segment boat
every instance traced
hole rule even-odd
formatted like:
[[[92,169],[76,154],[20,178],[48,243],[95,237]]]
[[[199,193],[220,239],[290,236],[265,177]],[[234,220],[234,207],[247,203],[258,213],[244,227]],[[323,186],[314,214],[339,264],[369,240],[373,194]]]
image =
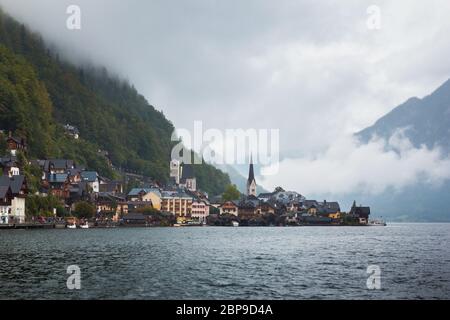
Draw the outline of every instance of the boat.
[[[89,224],[87,223],[80,225],[80,228],[83,229],[89,229]]]
[[[239,222],[236,221],[232,221],[232,226],[235,227],[239,227]]]
[[[382,220],[372,220],[368,222],[368,225],[371,226],[387,226],[386,222]]]
[[[66,228],[71,229],[76,229],[77,228],[76,224],[70,224],[66,226],[68,227]]]

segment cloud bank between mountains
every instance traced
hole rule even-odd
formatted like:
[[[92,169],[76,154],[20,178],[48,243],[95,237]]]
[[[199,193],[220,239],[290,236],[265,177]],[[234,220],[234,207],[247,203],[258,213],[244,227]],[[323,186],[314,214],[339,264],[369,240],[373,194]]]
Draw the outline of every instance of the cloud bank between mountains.
[[[282,160],[279,165],[279,173],[275,176],[259,176],[259,182],[268,189],[272,189],[274,185],[283,185],[286,189],[313,194],[328,194],[340,196],[354,192],[358,192],[362,194],[377,195],[389,190],[401,191],[405,187],[420,182],[434,187],[442,184],[445,180],[450,179],[450,158],[444,158],[439,148],[429,149],[425,146],[416,149],[399,129],[388,141],[380,138],[375,138],[367,144],[360,144],[358,140],[352,136],[341,137],[329,148],[321,154],[308,155],[300,158],[290,158]]]

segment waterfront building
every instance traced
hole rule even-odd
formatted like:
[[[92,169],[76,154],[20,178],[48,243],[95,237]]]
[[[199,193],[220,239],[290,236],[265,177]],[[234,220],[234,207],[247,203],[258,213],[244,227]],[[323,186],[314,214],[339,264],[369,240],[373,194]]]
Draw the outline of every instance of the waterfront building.
[[[325,200],[322,202],[318,202],[318,206],[317,210],[319,215],[321,216],[328,217],[334,219],[339,219],[341,216],[341,211],[340,206],[338,202],[330,202]]]
[[[13,197],[11,189],[9,186],[0,186],[0,224],[5,224],[9,223],[9,217],[11,213],[11,203],[13,199]]]
[[[134,202],[138,202],[146,204],[146,206],[151,206],[155,209],[159,211],[160,211],[162,207],[162,203],[161,194],[160,190],[155,188],[133,188],[129,193],[126,199],[132,203]]]
[[[370,209],[370,207],[357,206],[355,200],[349,213],[349,216],[358,219],[359,224],[363,225],[367,225],[369,221]]]
[[[187,194],[181,190],[175,191],[163,191],[161,196],[162,202],[161,211],[171,213],[177,217],[177,223],[184,223],[191,219],[191,215],[192,209],[193,197]]]
[[[10,177],[5,175],[0,177],[0,187],[4,190],[1,192],[7,194],[3,196],[2,205],[1,211],[7,214],[6,216],[5,223],[25,223],[25,206],[26,196],[28,192],[27,182],[25,176],[16,176]],[[9,194],[8,188],[12,192]]]
[[[227,201],[225,202],[219,206],[220,214],[221,215],[227,214],[236,216],[237,217],[239,213],[238,207],[239,209],[239,203],[236,201]]]
[[[128,214],[129,210],[129,206],[125,198],[109,193],[101,192],[96,195],[96,212],[100,214],[112,214],[113,218],[113,221],[117,222],[122,217]]]
[[[210,207],[207,201],[196,198],[195,197],[192,203],[191,216],[191,217],[194,221],[202,223],[206,222],[208,215],[209,217],[210,211]]]

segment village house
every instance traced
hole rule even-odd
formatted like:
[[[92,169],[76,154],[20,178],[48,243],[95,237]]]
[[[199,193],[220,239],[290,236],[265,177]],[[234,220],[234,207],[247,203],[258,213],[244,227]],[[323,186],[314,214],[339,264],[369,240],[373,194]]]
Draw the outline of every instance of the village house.
[[[318,212],[319,203],[315,200],[305,200],[303,203],[302,211],[305,211],[308,215],[313,216],[317,216]]]
[[[155,209],[159,211],[161,210],[162,204],[161,193],[159,189],[153,188],[134,188],[128,193],[127,198],[131,205],[135,204],[135,206],[142,207],[146,206],[150,206]]]
[[[72,184],[76,184],[82,182],[82,177],[81,172],[82,174],[82,169],[76,168],[70,168],[72,169],[68,169],[67,171],[69,178],[69,182]]]
[[[127,201],[124,197],[120,197],[109,193],[101,192],[96,195],[96,212],[101,215],[105,215],[112,214],[113,221],[117,222],[122,217],[128,214],[129,208]]]
[[[51,174],[47,174],[45,179],[43,183],[43,187],[47,190],[47,193],[56,197],[63,199],[68,199],[70,196],[70,189],[71,185],[69,179],[69,175],[66,173],[55,173]]]
[[[75,202],[76,203],[80,201],[88,201],[91,199],[89,190],[90,191],[89,187],[87,183],[80,181],[82,182],[74,183],[70,183],[69,190],[69,199],[65,199],[66,204],[73,207],[72,209],[74,209]]]
[[[72,169],[76,168],[75,162],[73,160],[61,159],[51,159],[47,160],[38,160],[38,163],[41,167],[44,173],[49,174],[63,174],[67,173],[70,169]]]
[[[190,220],[191,216],[192,209],[193,197],[180,190],[176,191],[163,191],[161,199],[162,199],[162,204],[161,211],[171,213],[175,215],[178,223],[185,223]]]
[[[16,155],[17,151],[26,151],[27,147],[26,142],[24,138],[19,138],[12,136],[12,134],[10,131],[7,140],[6,138],[7,148],[10,151],[11,155]]]
[[[2,222],[4,218],[5,223],[25,223],[25,208],[26,196],[28,193],[28,188],[25,176],[14,176],[10,177],[4,175],[0,177],[0,187],[2,187],[3,198],[2,212],[6,212],[8,214],[6,216],[2,215]],[[5,205],[10,202],[9,206]],[[10,194],[8,190],[10,190]]]
[[[340,206],[338,202],[329,202],[325,200],[323,202],[319,202],[318,205],[318,214],[321,216],[328,217],[334,219],[340,219],[341,217],[341,211]]]
[[[82,181],[86,182],[90,188],[91,188],[92,192],[96,193],[100,192],[100,181],[98,173],[94,171],[82,171],[81,173],[81,177]]]
[[[119,181],[110,180],[103,177],[100,180],[100,187],[99,185],[100,192],[105,192],[116,195],[120,195],[124,193],[123,184],[123,182]]]
[[[354,218],[358,220],[359,224],[363,225],[367,225],[369,221],[370,211],[370,207],[357,206],[355,200],[349,213],[349,216]]]
[[[261,202],[257,207],[257,213],[265,215],[266,214],[275,214],[276,212],[276,208],[272,203],[268,202]]]
[[[238,216],[239,210],[238,212],[239,205],[237,201],[227,201],[225,202],[219,206],[220,214],[221,215],[225,215],[223,214]]]
[[[194,198],[193,202],[192,203],[191,216],[192,220],[193,220],[200,223],[206,223],[206,221],[208,217],[210,212],[210,208],[209,204],[206,200],[202,200],[198,198]]]
[[[1,186],[0,184],[0,224],[5,224],[9,223],[9,218],[11,214],[11,205],[13,198],[12,192],[10,187],[8,186]]]
[[[249,196],[249,197],[242,199],[238,204],[238,217],[241,219],[251,219],[260,214],[258,210],[260,204],[258,199],[254,196]]]

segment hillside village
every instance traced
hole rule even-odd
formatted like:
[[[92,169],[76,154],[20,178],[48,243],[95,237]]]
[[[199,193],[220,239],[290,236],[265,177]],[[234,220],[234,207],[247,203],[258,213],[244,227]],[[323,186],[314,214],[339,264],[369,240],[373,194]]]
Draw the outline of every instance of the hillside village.
[[[198,186],[193,165],[182,164],[177,160],[173,160],[167,165],[170,172],[170,182],[163,185],[148,178],[132,183],[129,175],[123,174],[121,180],[113,180],[100,176],[96,171],[87,169],[70,159],[33,159],[24,161],[27,150],[26,140],[8,133],[5,139],[6,150],[4,155],[0,157],[0,225],[17,227],[23,224],[60,226],[88,224],[95,227],[134,226],[198,226],[203,225],[228,226],[345,225],[367,225],[369,221],[370,207],[357,206],[355,202],[349,212],[343,212],[338,202],[309,200],[296,191],[285,191],[280,187],[270,193],[256,193],[257,185],[252,162],[250,163],[246,194],[242,195],[237,190],[231,195],[226,193],[218,196],[210,196]],[[66,125],[66,130],[74,139],[78,139],[79,132],[74,126]],[[37,179],[37,190],[31,191],[30,179]],[[25,171],[25,167],[34,172],[34,176]]]

